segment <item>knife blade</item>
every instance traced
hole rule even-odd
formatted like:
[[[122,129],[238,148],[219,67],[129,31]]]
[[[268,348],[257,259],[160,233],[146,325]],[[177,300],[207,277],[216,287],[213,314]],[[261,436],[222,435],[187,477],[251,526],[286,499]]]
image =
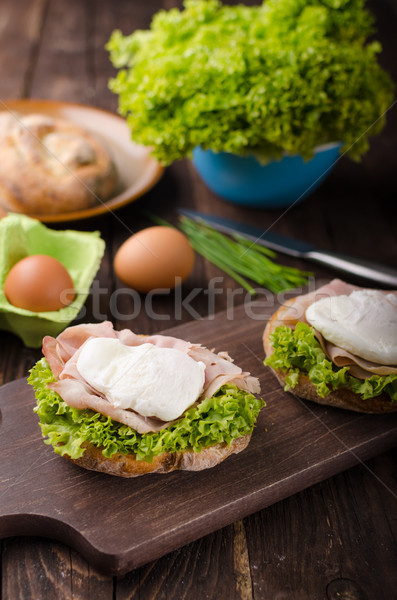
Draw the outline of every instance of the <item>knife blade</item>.
[[[338,271],[354,275],[365,280],[369,280],[381,285],[397,289],[397,270],[368,260],[355,257],[342,253],[332,252],[318,248],[313,244],[276,233],[254,226],[234,221],[223,217],[202,213],[187,209],[178,209],[178,213],[196,221],[201,221],[226,234],[238,234],[253,242],[290,256],[302,258],[321,265],[329,267]]]

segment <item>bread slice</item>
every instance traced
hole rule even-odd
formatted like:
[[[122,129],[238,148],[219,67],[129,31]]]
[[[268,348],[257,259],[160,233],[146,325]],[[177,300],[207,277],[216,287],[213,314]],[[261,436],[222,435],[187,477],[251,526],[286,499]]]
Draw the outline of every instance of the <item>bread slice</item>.
[[[340,388],[331,392],[323,398],[317,394],[316,386],[312,383],[307,375],[301,372],[298,383],[290,392],[298,397],[312,401],[320,404],[332,406],[353,411],[372,414],[396,412],[397,408],[397,402],[392,402],[389,396],[384,393],[371,399],[364,400],[358,394],[347,388]],[[266,357],[269,357],[273,351],[269,337],[274,330],[279,326],[287,324],[283,320],[283,315],[296,299],[292,298],[277,310],[266,325],[263,336],[263,343]],[[280,384],[284,387],[287,374],[280,370],[269,367],[273,372],[277,378]]]
[[[104,456],[101,449],[87,442],[82,445],[85,449],[84,455],[77,459],[72,459],[66,455],[63,456],[70,461],[86,469],[128,478],[143,475],[149,473],[168,473],[175,470],[198,471],[214,467],[232,454],[238,453],[246,449],[251,437],[251,433],[236,439],[230,445],[224,444],[218,444],[204,449],[200,452],[190,450],[171,453],[167,452],[154,457],[151,463],[136,459],[135,455],[125,455],[117,452],[109,458]]]

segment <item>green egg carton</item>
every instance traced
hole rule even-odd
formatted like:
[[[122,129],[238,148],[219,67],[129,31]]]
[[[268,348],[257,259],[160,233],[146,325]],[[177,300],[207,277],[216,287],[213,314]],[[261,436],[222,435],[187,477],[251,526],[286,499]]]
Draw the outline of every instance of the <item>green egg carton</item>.
[[[21,338],[26,347],[39,348],[45,335],[56,336],[76,318],[87,298],[91,284],[99,268],[105,249],[105,243],[100,237],[99,232],[82,232],[71,230],[57,231],[48,228],[39,221],[20,214],[11,213],[0,221],[0,329],[14,333]],[[59,260],[67,269],[74,283],[76,298],[70,305],[57,311],[45,312],[34,312],[11,305],[4,294],[4,284],[8,273],[14,264],[26,256],[34,254],[47,254]]]

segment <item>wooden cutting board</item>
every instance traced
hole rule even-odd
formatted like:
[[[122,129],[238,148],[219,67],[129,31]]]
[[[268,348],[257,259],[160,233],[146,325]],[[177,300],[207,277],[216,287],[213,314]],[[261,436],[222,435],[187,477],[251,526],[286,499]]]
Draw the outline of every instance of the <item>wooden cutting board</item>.
[[[266,408],[262,411],[248,448],[214,468],[203,472],[176,472],[166,475],[147,475],[139,478],[127,479],[86,471],[56,455],[42,440],[37,418],[33,412],[34,394],[23,378],[0,388],[0,536],[39,535],[59,540],[73,547],[104,572],[122,574],[162,555],[278,501],[390,448],[397,442],[397,413],[389,415],[363,415],[304,402],[282,391],[272,373],[263,366],[262,332],[266,321],[278,305],[269,298],[265,306],[259,302],[217,315],[214,319],[195,321],[167,331],[167,333],[220,350],[227,350],[239,365],[260,378]]]

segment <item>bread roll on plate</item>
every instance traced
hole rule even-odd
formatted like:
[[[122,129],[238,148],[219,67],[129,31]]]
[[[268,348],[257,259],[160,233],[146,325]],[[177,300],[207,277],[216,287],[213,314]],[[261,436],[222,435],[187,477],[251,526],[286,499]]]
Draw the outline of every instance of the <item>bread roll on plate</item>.
[[[40,114],[20,115],[3,111],[0,115],[0,205],[5,211],[24,213],[29,215],[54,214],[75,211],[94,206],[100,201],[107,200],[115,189],[117,178],[115,167],[108,152],[103,145],[94,135],[69,121]]]

